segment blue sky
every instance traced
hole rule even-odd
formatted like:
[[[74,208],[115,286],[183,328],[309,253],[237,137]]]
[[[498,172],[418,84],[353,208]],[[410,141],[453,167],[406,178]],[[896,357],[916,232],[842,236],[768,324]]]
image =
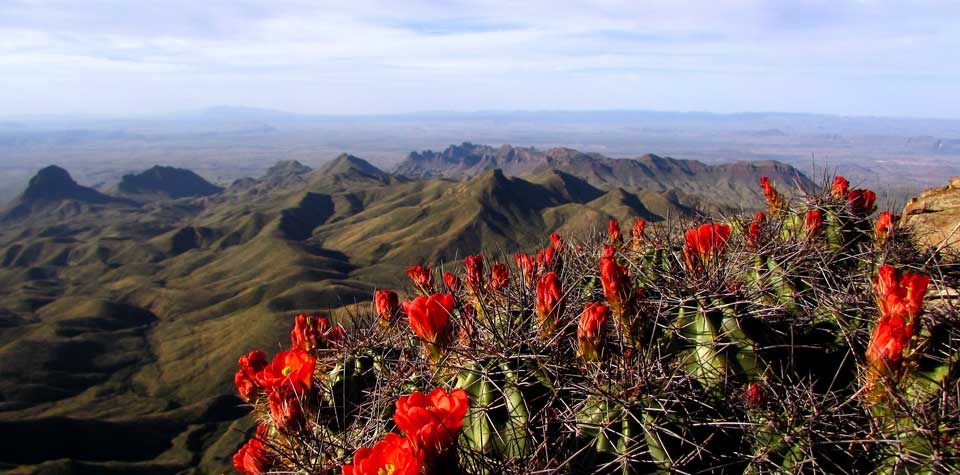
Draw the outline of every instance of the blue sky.
[[[803,1],[799,0],[625,1],[402,1],[138,0],[0,0],[0,116],[27,114],[137,114],[189,110],[223,104],[280,109],[304,113],[360,114],[422,111],[623,109],[820,112],[837,114],[960,118],[960,1]]]

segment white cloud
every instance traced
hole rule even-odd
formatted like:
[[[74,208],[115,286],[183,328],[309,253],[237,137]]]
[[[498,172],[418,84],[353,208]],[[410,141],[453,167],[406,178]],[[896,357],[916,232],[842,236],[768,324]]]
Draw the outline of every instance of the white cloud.
[[[951,3],[927,1],[905,5],[891,2],[757,1],[685,2],[681,1],[515,2],[375,2],[168,1],[164,2],[97,0],[83,4],[64,0],[0,3],[0,74],[8,84],[0,93],[7,113],[105,112],[114,113],[180,110],[222,103],[265,106],[304,112],[365,113],[423,110],[611,108],[822,111],[855,114],[957,115],[959,64],[947,56],[960,47],[960,34],[951,22],[960,8]]]

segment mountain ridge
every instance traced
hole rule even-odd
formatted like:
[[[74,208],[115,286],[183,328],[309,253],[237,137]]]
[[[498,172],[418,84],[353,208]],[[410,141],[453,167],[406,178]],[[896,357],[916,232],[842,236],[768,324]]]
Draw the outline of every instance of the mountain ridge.
[[[650,154],[637,158],[614,159],[594,153],[586,154],[570,148],[552,148],[542,151],[535,148],[504,145],[497,148],[465,142],[459,145],[453,145],[440,152],[429,151],[413,152],[395,168],[395,173],[410,177],[442,177],[456,179],[472,177],[491,169],[502,169],[507,176],[526,176],[545,173],[552,169],[575,176],[598,188],[610,189],[618,186],[627,189],[666,192],[675,189],[688,194],[708,195],[713,199],[724,200],[719,204],[736,209],[741,202],[755,207],[762,204],[761,197],[756,191],[756,184],[761,176],[768,176],[776,183],[813,190],[816,185],[800,171],[789,165],[769,160],[756,162],[742,161],[710,165],[694,160],[682,160]],[[716,184],[724,184],[727,188],[718,190]]]

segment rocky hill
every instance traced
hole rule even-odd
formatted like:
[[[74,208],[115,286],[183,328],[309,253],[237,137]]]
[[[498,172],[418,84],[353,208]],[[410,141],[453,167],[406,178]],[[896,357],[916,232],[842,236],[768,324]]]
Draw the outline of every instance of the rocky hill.
[[[908,202],[902,214],[902,222],[912,227],[921,244],[927,247],[951,250],[955,252],[960,252],[960,177],[954,177],[947,186],[929,189]]]
[[[39,170],[35,176],[31,178],[26,189],[8,208],[0,214],[0,221],[8,222],[20,220],[42,213],[61,218],[103,208],[112,205],[132,205],[131,201],[103,194],[92,188],[82,186],[75,182],[66,170],[56,165],[52,165]]]
[[[185,197],[206,196],[218,193],[224,189],[209,182],[192,171],[184,169],[164,166],[155,166],[140,173],[124,175],[116,188],[118,194],[135,200],[176,199]]]

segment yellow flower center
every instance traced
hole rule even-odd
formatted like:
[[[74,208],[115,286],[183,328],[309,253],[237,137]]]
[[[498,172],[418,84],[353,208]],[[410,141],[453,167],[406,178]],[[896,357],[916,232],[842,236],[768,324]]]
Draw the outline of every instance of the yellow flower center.
[[[287,366],[283,368],[282,373],[285,376],[289,376],[289,375],[293,370],[291,366]]]
[[[392,475],[396,470],[396,469],[395,465],[391,464],[388,463],[382,467],[378,470],[378,475]]]

